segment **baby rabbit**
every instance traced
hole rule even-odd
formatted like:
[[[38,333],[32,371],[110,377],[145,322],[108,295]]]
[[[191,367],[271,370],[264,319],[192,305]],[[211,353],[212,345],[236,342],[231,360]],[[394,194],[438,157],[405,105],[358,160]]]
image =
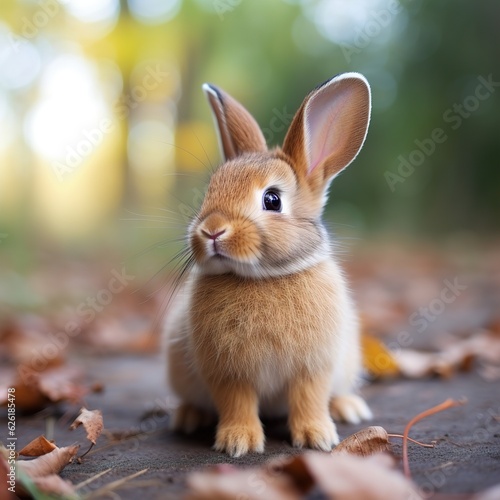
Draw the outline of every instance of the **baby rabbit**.
[[[203,86],[214,116],[224,160],[212,175],[203,203],[187,230],[191,265],[186,280],[175,301],[166,325],[168,340],[168,376],[170,385],[181,401],[172,423],[174,429],[190,432],[218,415],[215,449],[237,457],[250,452],[263,452],[265,439],[259,414],[272,416],[287,415],[293,444],[328,451],[340,441],[332,417],[355,423],[372,416],[364,400],[354,393],[360,369],[359,336],[357,318],[342,272],[333,255],[328,235],[321,218],[331,180],[353,161],[363,144],[369,124],[371,104],[370,87],[365,78],[358,73],[344,73],[326,81],[308,95],[294,117],[281,148],[268,150],[263,134],[252,116],[232,97],[209,83]]]

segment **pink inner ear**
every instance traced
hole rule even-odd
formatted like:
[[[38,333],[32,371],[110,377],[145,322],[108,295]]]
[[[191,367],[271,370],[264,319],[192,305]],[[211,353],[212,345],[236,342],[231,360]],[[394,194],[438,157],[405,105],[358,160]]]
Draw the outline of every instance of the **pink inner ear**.
[[[333,80],[320,89],[311,98],[306,107],[304,125],[305,130],[308,165],[308,175],[327,160],[323,174],[325,178],[332,178],[337,174],[354,159],[363,143],[367,125],[367,116],[369,116],[369,97],[367,102],[361,90],[360,81],[341,77]]]
[[[352,97],[351,93],[345,89],[333,89],[337,85],[334,84],[319,90],[319,93],[312,97],[306,108],[305,124],[306,143],[308,162],[308,173],[310,173],[327,158],[341,151],[346,140],[349,137],[350,127],[343,127],[343,118],[345,118],[345,114],[349,109],[349,101]]]

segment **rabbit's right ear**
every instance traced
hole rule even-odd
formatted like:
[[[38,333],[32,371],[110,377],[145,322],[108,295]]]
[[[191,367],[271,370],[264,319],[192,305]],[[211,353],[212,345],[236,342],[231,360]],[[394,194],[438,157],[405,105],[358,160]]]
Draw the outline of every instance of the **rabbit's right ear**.
[[[267,148],[265,139],[256,121],[242,105],[229,95],[213,85],[205,83],[202,87],[207,97],[212,110],[218,134],[220,148],[225,161],[230,160],[245,153],[266,151]]]
[[[294,168],[298,175],[304,178],[314,192],[320,191],[325,193],[330,181],[353,161],[361,148],[366,136],[370,119],[371,97],[369,84],[363,76],[357,73],[344,73],[331,79],[318,87],[307,96],[294,118],[284,141],[283,150],[292,160]]]

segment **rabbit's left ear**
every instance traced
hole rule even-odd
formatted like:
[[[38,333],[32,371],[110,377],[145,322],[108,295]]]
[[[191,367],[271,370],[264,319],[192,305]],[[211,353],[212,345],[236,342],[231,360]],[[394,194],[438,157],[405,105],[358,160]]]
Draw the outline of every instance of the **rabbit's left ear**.
[[[335,176],[352,162],[360,150],[366,137],[370,118],[371,100],[370,88],[366,79],[359,73],[346,73],[338,75],[315,89],[307,96],[294,118],[284,141],[283,150],[293,161],[293,167],[299,175],[303,176],[313,189],[323,189]]]
[[[221,152],[225,161],[233,159],[245,153],[249,153],[262,152],[267,150],[266,142],[263,134],[254,118],[241,104],[228,94],[213,85],[205,83],[202,87],[206,95],[212,110],[218,135]]]

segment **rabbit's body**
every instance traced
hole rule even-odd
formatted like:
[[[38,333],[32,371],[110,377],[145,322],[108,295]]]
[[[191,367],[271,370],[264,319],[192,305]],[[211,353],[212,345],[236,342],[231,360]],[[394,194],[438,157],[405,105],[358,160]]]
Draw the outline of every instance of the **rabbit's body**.
[[[304,271],[283,277],[255,280],[229,274],[193,276],[182,303],[185,310],[176,325],[171,325],[170,330],[179,332],[172,339],[186,358],[173,372],[171,378],[177,393],[185,400],[207,410],[215,410],[203,380],[219,381],[244,380],[253,385],[260,400],[264,402],[260,411],[267,416],[278,416],[284,410],[276,402],[283,401],[287,385],[301,372],[313,374],[324,372],[331,374],[330,395],[348,393],[354,385],[359,365],[356,321],[340,270],[332,260],[328,259]],[[179,384],[174,382],[191,376],[193,384]],[[305,295],[320,298],[313,301],[303,301]],[[187,372],[183,378],[178,376],[180,367]]]
[[[258,414],[276,416],[288,414],[293,444],[328,450],[339,440],[330,414],[355,423],[371,415],[364,401],[353,393],[360,370],[360,360],[357,318],[341,271],[332,254],[327,233],[320,220],[330,179],[352,160],[363,142],[369,117],[369,89],[364,79],[355,73],[332,80],[312,93],[295,116],[282,149],[267,151],[264,139],[253,118],[234,100],[213,87],[206,87],[219,128],[221,143],[227,160],[213,174],[200,212],[189,228],[189,245],[194,265],[173,307],[173,312],[167,324],[169,380],[181,403],[174,420],[174,428],[190,432],[216,414],[219,418],[215,448],[235,456],[251,451],[263,451],[264,437]],[[330,139],[333,118],[339,121],[339,133]],[[349,114],[354,109],[354,120]]]

